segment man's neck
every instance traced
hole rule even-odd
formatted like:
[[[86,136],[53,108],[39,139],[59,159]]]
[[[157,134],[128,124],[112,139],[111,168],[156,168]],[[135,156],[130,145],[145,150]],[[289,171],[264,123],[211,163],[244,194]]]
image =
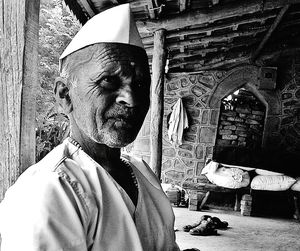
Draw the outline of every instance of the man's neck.
[[[82,132],[79,131],[74,128],[71,128],[71,138],[78,142],[82,148],[84,152],[88,154],[91,158],[99,164],[110,173],[111,172],[115,171],[115,169],[119,166],[120,160],[120,149],[118,148],[111,148],[106,145],[98,143],[88,137]]]

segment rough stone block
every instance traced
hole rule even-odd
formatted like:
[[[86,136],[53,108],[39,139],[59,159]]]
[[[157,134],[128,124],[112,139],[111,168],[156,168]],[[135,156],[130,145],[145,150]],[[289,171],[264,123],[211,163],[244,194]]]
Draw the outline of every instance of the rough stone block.
[[[171,178],[177,180],[182,180],[184,177],[184,172],[179,171],[175,170],[169,170],[171,171],[166,171],[165,174],[168,178]]]
[[[200,99],[202,103],[203,102],[205,105],[207,103],[209,96],[210,95],[205,94],[207,95],[203,95]]]
[[[231,130],[235,130],[238,128],[234,125],[228,125],[223,127],[226,131],[226,129]]]
[[[234,117],[238,114],[234,111],[230,110],[227,110],[223,112],[222,115],[232,117]]]
[[[192,177],[194,174],[194,169],[187,169],[186,174],[188,177]]]
[[[243,142],[239,141],[238,144],[240,146],[245,147],[247,145],[245,141]]]
[[[263,116],[264,114],[264,112],[255,110],[252,110],[252,114],[259,115]]]
[[[240,136],[238,137],[238,141],[242,142],[246,141],[246,137]]]
[[[167,148],[163,149],[163,155],[166,156],[171,157],[175,157],[176,153],[174,148]]]
[[[236,112],[240,113],[247,114],[251,113],[251,109],[247,108],[237,107],[236,110]]]
[[[189,152],[179,150],[178,153],[179,156],[181,157],[188,158],[192,158],[193,157],[191,153]]]
[[[222,146],[226,146],[231,144],[231,140],[223,139],[217,139],[217,145]]]
[[[282,96],[283,101],[284,100],[289,99],[293,96],[292,93],[283,93]]]
[[[198,162],[196,168],[196,176],[201,176],[201,172],[204,167],[204,162]]]
[[[246,119],[245,122],[247,124],[253,124],[251,125],[257,124],[261,124],[257,121],[252,119]]]
[[[246,131],[241,131],[237,130],[236,132],[235,130],[236,135],[243,137],[247,137],[247,133],[244,132]]]
[[[183,78],[179,81],[181,82],[181,87],[183,87],[183,88],[188,86],[190,84],[188,80],[189,79]]]
[[[232,130],[219,130],[219,134],[222,135],[231,135],[232,134]]]
[[[196,96],[199,97],[206,93],[206,90],[205,89],[200,87],[201,86],[195,86],[191,88],[191,92]]]
[[[256,121],[261,121],[263,118],[263,116],[252,114],[250,115],[248,115],[247,118],[249,119],[258,120]]]
[[[194,166],[194,161],[186,159],[181,159],[184,164],[188,167],[190,167]]]
[[[236,130],[241,131],[247,131],[247,128],[245,127],[238,126],[237,125]]]
[[[179,98],[172,98],[166,97],[165,99],[164,97],[164,102],[168,104],[175,104],[178,99]]]
[[[236,126],[240,127],[247,128],[247,125],[246,125],[242,123],[236,123]]]
[[[191,116],[197,118],[199,117],[200,113],[201,112],[197,109],[191,108],[187,110],[187,113]]]
[[[193,148],[194,147],[190,144],[183,144],[179,146],[179,148],[191,151]]]
[[[172,161],[170,160],[165,161],[162,165],[162,170],[164,170],[168,169],[172,167]]]
[[[232,122],[226,121],[227,120],[223,120],[219,123],[222,125],[232,125]]]
[[[194,143],[196,140],[196,135],[185,134],[183,138],[184,138],[185,141],[192,142]]]
[[[207,127],[203,127],[202,129],[201,127],[200,134],[200,142],[203,143],[213,143],[215,136],[216,130],[215,128]]]
[[[235,140],[239,137],[236,135],[222,135],[222,139],[224,139],[227,140],[225,139],[230,140]]]
[[[204,149],[202,145],[197,145],[195,153],[196,153],[196,158],[199,159],[203,159],[204,157]]]
[[[208,110],[203,110],[201,120],[201,124],[207,124],[208,120],[209,116],[208,118],[209,112]]]
[[[213,110],[211,111],[211,115],[210,124],[213,125],[217,125],[218,121],[219,111],[217,110]]]
[[[178,89],[179,88],[179,84],[176,80],[175,82],[171,82],[167,84],[167,91],[173,91]]]

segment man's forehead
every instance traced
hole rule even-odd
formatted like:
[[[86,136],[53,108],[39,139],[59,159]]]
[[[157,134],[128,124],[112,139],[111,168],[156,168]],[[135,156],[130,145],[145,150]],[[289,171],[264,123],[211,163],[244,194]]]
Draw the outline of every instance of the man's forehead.
[[[140,66],[142,63],[143,65],[147,62],[145,62],[146,58],[140,53],[139,48],[133,46],[120,44],[107,44],[103,43],[101,44],[93,45],[91,49],[91,51],[87,52],[92,54],[92,61],[103,64],[113,64],[118,63],[127,64],[131,66]]]

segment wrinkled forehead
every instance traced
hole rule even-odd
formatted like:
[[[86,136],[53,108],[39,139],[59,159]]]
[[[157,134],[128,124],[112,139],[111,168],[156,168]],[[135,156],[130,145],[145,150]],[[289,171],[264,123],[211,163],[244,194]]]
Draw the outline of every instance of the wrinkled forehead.
[[[125,44],[111,43],[99,43],[84,48],[69,55],[63,62],[63,68],[67,67],[70,71],[77,71],[87,67],[93,67],[110,68],[117,67],[121,65],[124,68],[128,67],[132,68],[133,67],[142,71],[145,75],[149,74],[149,68],[147,56],[145,52],[142,48],[130,45]]]

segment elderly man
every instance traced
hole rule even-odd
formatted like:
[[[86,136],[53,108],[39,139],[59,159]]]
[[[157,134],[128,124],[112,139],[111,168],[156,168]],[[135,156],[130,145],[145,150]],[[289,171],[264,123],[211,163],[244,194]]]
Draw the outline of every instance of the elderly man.
[[[169,202],[162,190],[159,182],[145,162],[131,157],[121,157],[119,149],[134,141],[149,107],[149,97],[150,77],[147,57],[131,15],[129,5],[125,4],[105,11],[92,18],[79,32],[62,55],[60,59],[61,78],[57,78],[55,91],[58,102],[70,119],[71,130],[70,137],[48,154],[45,158],[35,165],[28,168],[8,191],[0,207],[0,231],[2,238],[2,251],[38,250],[55,251],[61,250],[77,251],[92,250],[115,251],[119,250],[134,251],[156,251],[180,250],[175,242],[174,225],[174,216]],[[115,25],[111,26],[113,20]]]

